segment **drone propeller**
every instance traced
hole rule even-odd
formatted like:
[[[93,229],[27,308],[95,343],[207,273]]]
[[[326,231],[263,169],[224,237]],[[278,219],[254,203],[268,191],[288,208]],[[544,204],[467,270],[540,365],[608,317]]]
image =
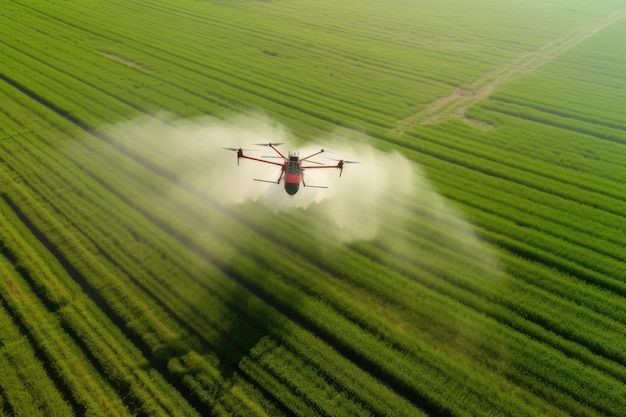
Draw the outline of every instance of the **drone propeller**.
[[[341,177],[343,172],[344,166],[344,164],[350,164],[359,163],[356,161],[350,161],[341,159],[327,158],[325,158],[331,160],[336,161],[338,162],[337,167],[340,171],[339,176]]]
[[[323,165],[325,164],[316,161],[310,160],[306,160],[307,163],[311,163],[319,165]]]
[[[330,149],[326,147],[324,147],[324,153],[332,155],[337,156],[342,154],[342,152],[332,149],[332,148]]]
[[[254,145],[261,146],[277,146],[285,144],[283,143],[273,143],[269,142],[271,143],[257,143]]]
[[[356,163],[360,163],[357,161],[352,161],[340,159],[329,158],[325,158],[327,159],[339,162],[346,164]]]
[[[232,151],[237,152],[240,150],[245,151],[258,151],[255,149],[237,148],[229,147],[223,147],[223,149]]]
[[[243,151],[254,151],[254,149],[232,148],[234,147],[225,147],[222,149],[229,150],[235,152],[237,152],[237,166],[239,166],[239,161],[242,156],[243,158]]]
[[[283,157],[277,156],[264,156],[266,155],[260,157],[265,158],[281,159],[285,159]]]

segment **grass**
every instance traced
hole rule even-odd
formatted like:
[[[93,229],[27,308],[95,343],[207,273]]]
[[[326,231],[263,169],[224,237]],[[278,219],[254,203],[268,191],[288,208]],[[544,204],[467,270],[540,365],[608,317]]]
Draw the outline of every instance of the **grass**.
[[[47,415],[488,416],[622,416],[626,407],[626,303],[624,165],[624,83],[626,24],[620,19],[537,68],[509,79],[489,96],[466,109],[465,116],[482,122],[483,130],[452,116],[424,126],[416,118],[400,135],[395,127],[436,100],[516,62],[552,42],[621,10],[621,1],[494,2],[489,0],[406,3],[352,2],[219,2],[122,0],[106,2],[12,2],[1,9],[0,74],[0,270],[0,415]],[[422,200],[429,190],[392,198],[382,213],[389,221],[376,239],[345,244],[322,232],[321,207],[276,214],[254,202],[228,208],[185,179],[181,168],[154,138],[153,146],[106,130],[111,124],[165,111],[179,118],[211,114],[218,118],[258,109],[289,127],[303,142],[341,127],[365,133],[373,147],[397,151],[424,170],[438,193],[473,225],[466,244],[459,245],[459,224],[441,221],[441,207]]]

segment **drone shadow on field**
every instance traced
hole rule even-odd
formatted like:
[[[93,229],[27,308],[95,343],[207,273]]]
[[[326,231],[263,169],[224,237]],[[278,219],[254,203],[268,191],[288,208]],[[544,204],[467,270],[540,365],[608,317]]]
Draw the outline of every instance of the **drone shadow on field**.
[[[286,325],[289,319],[275,309],[274,301],[266,294],[252,285],[250,277],[243,277],[231,265],[225,264],[220,269],[234,282],[220,296],[219,301],[228,310],[229,314],[221,319],[219,335],[208,341],[202,354],[216,357],[218,361],[217,365],[222,382],[212,393],[213,401],[217,401],[223,395],[241,378],[253,386],[267,397],[272,399],[273,395],[250,374],[250,368],[258,369],[259,363],[257,359],[278,343],[289,330]],[[214,302],[214,299],[207,294],[204,300],[199,303]],[[263,368],[263,372],[272,374],[271,370]],[[237,262],[233,259],[231,263]]]
[[[243,359],[249,357],[254,349],[262,339],[282,333],[286,330],[283,322],[266,313],[267,306],[263,306],[257,296],[244,287],[237,287],[230,290],[228,296],[224,301],[232,313],[223,333],[222,339],[213,347],[220,360],[220,372],[225,379],[231,378],[239,369],[239,365]]]

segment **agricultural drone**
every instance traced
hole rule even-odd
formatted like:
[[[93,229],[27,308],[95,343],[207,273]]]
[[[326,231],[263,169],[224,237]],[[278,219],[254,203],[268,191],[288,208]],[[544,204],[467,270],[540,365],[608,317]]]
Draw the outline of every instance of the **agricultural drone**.
[[[328,188],[324,186],[307,185],[304,179],[304,174],[305,170],[314,169],[325,169],[332,168],[339,169],[339,176],[341,176],[345,164],[357,163],[354,161],[341,160],[327,158],[338,162],[334,165],[326,165],[310,159],[325,152],[324,149],[300,159],[298,151],[289,151],[287,158],[277,147],[283,143],[263,143],[254,145],[270,147],[278,155],[266,156],[259,158],[252,157],[244,154],[244,149],[240,148],[223,148],[237,153],[237,166],[241,158],[279,166],[281,169],[279,177],[276,181],[259,179],[254,178],[254,181],[265,182],[279,184],[283,181],[285,190],[289,195],[294,195],[299,191],[300,182],[304,187],[317,188]],[[278,162],[266,160],[267,159],[282,159],[282,162]]]

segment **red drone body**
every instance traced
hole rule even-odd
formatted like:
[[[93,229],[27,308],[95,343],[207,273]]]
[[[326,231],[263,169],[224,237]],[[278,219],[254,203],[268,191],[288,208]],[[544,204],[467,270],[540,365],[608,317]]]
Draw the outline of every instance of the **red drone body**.
[[[319,186],[307,185],[304,179],[304,171],[311,169],[325,169],[332,168],[339,169],[341,175],[345,163],[356,163],[353,161],[338,160],[337,165],[325,165],[310,159],[325,152],[323,149],[304,158],[300,158],[296,151],[291,151],[287,157],[276,148],[281,143],[266,143],[264,144],[256,144],[262,146],[268,146],[276,152],[277,156],[267,156],[258,158],[245,155],[242,148],[224,148],[226,149],[237,152],[237,161],[239,165],[239,159],[247,159],[268,164],[279,166],[281,169],[278,179],[274,181],[259,179],[253,179],[256,181],[279,184],[283,181],[285,190],[290,195],[294,195],[298,192],[301,182],[304,187],[319,188],[328,188],[323,186]],[[262,158],[274,158],[283,159],[282,163],[267,160]]]

